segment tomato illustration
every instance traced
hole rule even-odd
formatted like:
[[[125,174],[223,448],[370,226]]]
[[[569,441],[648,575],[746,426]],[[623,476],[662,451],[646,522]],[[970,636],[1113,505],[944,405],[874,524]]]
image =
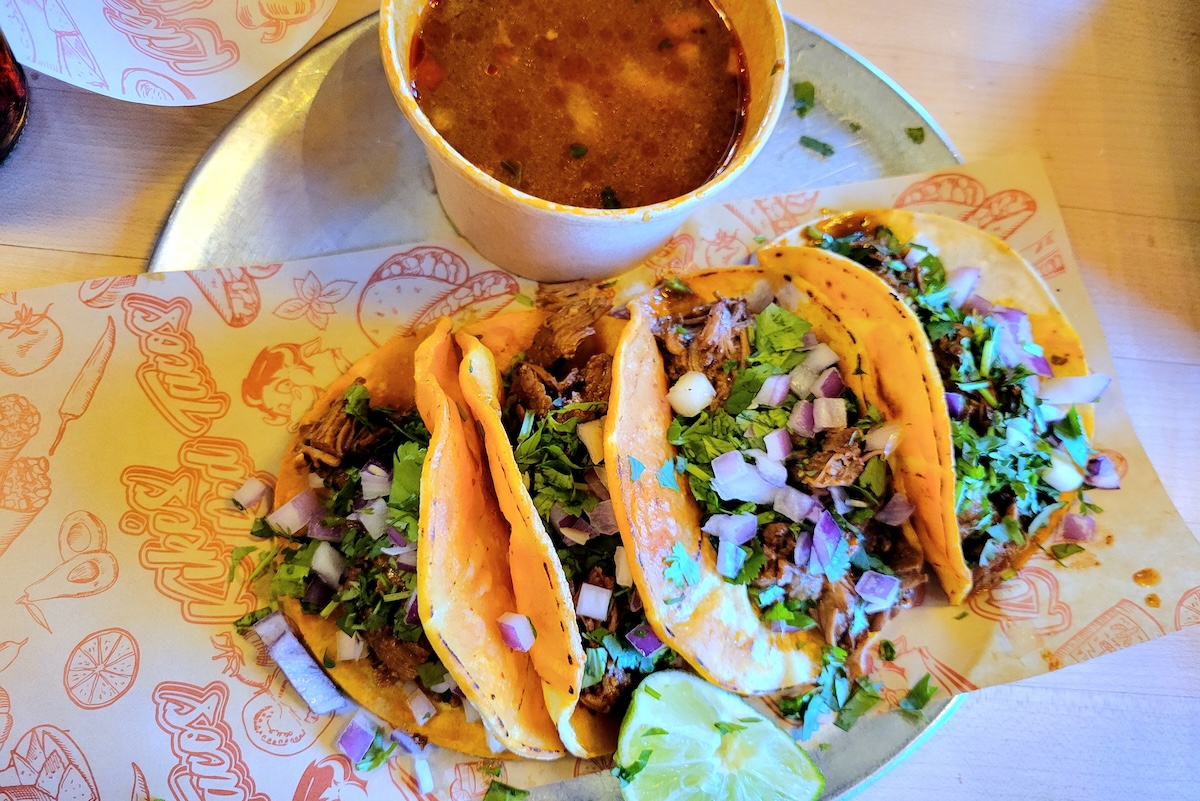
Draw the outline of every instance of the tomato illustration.
[[[48,316],[49,306],[40,313],[36,313],[28,306],[21,304],[11,319],[0,323],[0,372],[16,377],[29,375],[42,369],[51,363],[61,351],[63,343],[62,330],[56,322]]]

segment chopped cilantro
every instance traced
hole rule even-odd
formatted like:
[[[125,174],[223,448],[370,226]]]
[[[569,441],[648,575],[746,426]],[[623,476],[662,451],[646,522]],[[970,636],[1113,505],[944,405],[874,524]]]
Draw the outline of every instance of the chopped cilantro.
[[[734,732],[744,730],[746,726],[736,723],[732,723],[721,721],[714,722],[714,728],[723,736],[727,735]]]
[[[676,276],[671,276],[662,281],[662,287],[677,294],[684,295],[693,294],[693,291],[683,280]]]
[[[635,482],[638,481],[645,469],[645,465],[639,460],[633,456],[629,456],[628,458],[631,474],[631,481]]]
[[[443,664],[435,658],[431,661],[425,662],[417,667],[417,672],[419,680],[424,687],[431,690],[433,686],[444,681],[447,671]]]
[[[804,117],[810,112],[815,105],[815,88],[812,82],[806,81],[801,82],[796,82],[793,87],[793,109],[799,117]]]
[[[665,735],[669,736],[669,732],[665,729],[658,727],[653,727],[648,729],[641,734],[644,736],[661,736]]]
[[[653,698],[657,700],[661,699],[661,694],[652,687],[647,686],[643,688],[645,693]]]
[[[487,791],[482,797],[482,801],[519,801],[529,796],[530,792],[526,790],[512,787],[497,780],[493,779],[490,784]]]
[[[964,610],[964,611],[955,616],[954,620],[962,620],[968,616],[969,612]]]
[[[896,654],[894,643],[890,640],[884,639],[879,642],[878,652],[881,659],[888,662],[894,661]]]
[[[239,633],[243,633],[257,622],[273,612],[277,610],[277,605],[273,603],[267,606],[262,607],[246,614],[234,621],[233,625]]]
[[[880,685],[872,682],[866,677],[860,677],[856,683],[856,687],[847,701],[838,712],[835,722],[836,727],[848,732],[860,717],[876,705],[881,699],[879,693]]]
[[[322,658],[322,662],[323,666],[327,669],[333,669],[336,665],[336,661],[327,651]]]
[[[680,491],[676,475],[675,464],[674,460],[667,460],[658,471],[657,475],[659,484],[662,488],[672,490],[676,492]]]
[[[586,659],[581,689],[586,689],[600,682],[605,672],[608,657],[605,648],[587,648],[586,653]]]
[[[523,293],[518,293],[513,297],[516,302],[528,307],[533,307],[535,304],[534,300],[529,296]]]
[[[923,709],[936,693],[938,688],[930,683],[930,674],[926,673],[908,692],[899,704],[901,711],[909,716],[924,719]]]
[[[634,671],[645,674],[653,673],[656,661],[664,655],[670,653],[669,649],[664,649],[658,653],[648,656],[644,656],[623,638],[611,633],[603,638],[603,645],[616,666],[621,670]]]
[[[806,135],[800,136],[800,144],[804,147],[826,158],[832,156],[835,151],[832,146],[818,139]]]
[[[580,143],[572,143],[569,148],[570,155],[572,158],[577,160],[583,158],[588,152],[588,147]]]
[[[365,772],[372,770],[385,763],[398,746],[396,742],[386,737],[383,731],[377,728],[375,736],[362,759],[355,766],[357,770]]]
[[[779,711],[787,718],[801,721],[800,739],[807,740],[817,731],[820,717],[826,713],[839,711],[850,699],[851,689],[845,670],[846,651],[835,646],[825,646],[822,650],[822,669],[819,673],[812,689],[800,696],[779,699]]]
[[[763,612],[763,619],[770,621],[778,620],[788,625],[801,629],[808,629],[814,627],[816,623],[806,612],[812,607],[811,602],[805,602],[792,599],[787,599],[774,603]]]
[[[1060,543],[1050,546],[1049,550],[1054,559],[1060,563],[1068,557],[1085,551],[1084,547],[1076,543]]]
[[[757,235],[753,237],[753,241],[757,244],[761,245],[766,243],[767,239],[766,235]]]
[[[811,330],[811,324],[800,317],[772,302],[755,317],[755,346],[757,350],[754,360],[760,363],[774,364],[786,372],[796,365],[786,363],[794,358],[797,364],[802,355],[796,352],[803,346],[803,336]]]
[[[651,749],[644,749],[640,754],[637,760],[628,766],[622,766],[618,765],[613,772],[621,781],[623,787],[626,784],[646,767],[653,752]]]
[[[699,566],[680,542],[675,542],[672,548],[671,554],[664,558],[664,562],[667,566],[664,572],[664,577],[681,589],[699,582],[700,578]]]
[[[584,480],[586,472],[593,467],[588,451],[576,433],[577,426],[582,421],[577,412],[591,412],[602,413],[606,405],[601,402],[570,403],[553,410],[539,420],[527,413],[516,440],[514,454],[519,468],[530,476],[529,490],[538,513],[545,519],[556,504],[571,516],[591,512],[598,502]]]
[[[348,387],[344,394],[344,412],[368,427],[373,427],[372,421],[369,419],[370,403],[369,391],[363,383],[355,382]]]
[[[502,769],[501,764],[497,761],[492,761],[479,764],[478,768],[481,774],[496,778],[500,777],[502,774]]]
[[[614,189],[610,186],[605,186],[601,191],[601,203],[603,209],[621,209],[622,205]]]
[[[511,176],[514,180],[514,184],[519,186],[523,178],[523,167],[522,163],[503,159],[500,163],[501,168]]]
[[[922,144],[925,139],[925,130],[923,126],[921,127],[906,128],[905,131],[909,139],[916,144]]]
[[[766,379],[778,372],[777,368],[770,364],[760,364],[749,366],[739,371],[736,375],[725,405],[725,411],[731,415],[736,415],[747,409],[754,400]]]
[[[748,553],[737,575],[730,583],[736,584],[749,584],[758,578],[765,566],[767,561],[766,555],[763,551],[760,540],[756,537],[746,546],[742,546],[742,550]]]
[[[847,121],[847,127],[851,133],[856,133],[862,130],[862,125],[854,121]]]
[[[392,483],[388,498],[388,522],[410,542],[417,542],[419,526],[420,480],[427,449],[414,442],[405,442],[398,447],[393,457],[393,472]]]
[[[227,583],[233,583],[237,568],[244,559],[259,548],[255,545],[246,545],[233,548],[231,556],[231,562],[227,577]]]
[[[259,539],[270,539],[275,537],[278,533],[267,522],[265,518],[255,518],[251,525],[250,534],[253,537]]]

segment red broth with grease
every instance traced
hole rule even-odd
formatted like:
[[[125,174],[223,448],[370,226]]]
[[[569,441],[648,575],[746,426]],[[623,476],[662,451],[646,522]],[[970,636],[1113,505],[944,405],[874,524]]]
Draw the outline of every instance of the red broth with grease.
[[[418,103],[436,130],[467,160],[504,183],[540,198],[579,207],[616,208],[648,205],[684,195],[705,183],[726,165],[742,132],[747,100],[744,54],[736,37],[708,0],[433,0],[424,11],[411,50],[411,72]]]

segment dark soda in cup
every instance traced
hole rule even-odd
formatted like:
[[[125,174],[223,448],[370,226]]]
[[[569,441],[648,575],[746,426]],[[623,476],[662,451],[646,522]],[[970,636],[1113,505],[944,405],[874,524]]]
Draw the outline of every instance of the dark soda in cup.
[[[0,32],[0,162],[7,155],[18,138],[25,124],[28,102],[28,91],[25,76],[21,67],[15,60],[2,32]]]

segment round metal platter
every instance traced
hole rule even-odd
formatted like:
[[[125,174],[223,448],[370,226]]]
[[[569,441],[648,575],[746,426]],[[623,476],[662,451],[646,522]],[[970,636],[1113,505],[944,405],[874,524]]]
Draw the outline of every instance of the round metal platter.
[[[423,147],[394,102],[380,63],[377,15],[347,28],[305,54],[274,80],[240,113],[201,161],[181,193],[152,254],[149,271],[167,271],[297,259],[456,236],[439,203]],[[930,116],[889,78],[846,48],[794,19],[788,19],[792,82],[810,81],[816,89],[816,106],[803,117],[785,111],[767,146],[725,199],[767,195],[939,169],[962,161],[957,152]],[[848,798],[921,743],[954,709],[954,700],[931,703],[926,722],[915,723],[896,714],[867,716],[848,734],[828,726],[808,747],[827,779],[825,799]],[[615,797],[615,780],[547,786],[537,793],[538,798]],[[834,153],[827,158],[800,145],[802,135],[831,145]],[[905,129],[924,127],[924,143],[912,142]]]

